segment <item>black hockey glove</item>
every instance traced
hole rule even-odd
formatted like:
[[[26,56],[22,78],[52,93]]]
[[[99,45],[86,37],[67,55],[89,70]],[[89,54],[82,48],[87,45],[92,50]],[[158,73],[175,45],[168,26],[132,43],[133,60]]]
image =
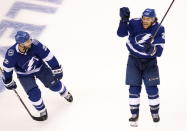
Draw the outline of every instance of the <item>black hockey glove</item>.
[[[6,79],[8,80],[3,80],[4,84],[5,87],[9,90],[13,90],[17,88],[16,82],[15,81],[11,79]]]
[[[145,43],[143,44],[145,51],[144,49],[145,53],[146,53],[152,56],[155,54],[157,49],[155,45],[149,43]]]
[[[125,23],[129,22],[130,15],[130,11],[128,7],[122,7],[121,9],[120,7],[120,12],[121,22],[125,22]]]
[[[52,72],[54,76],[57,80],[61,80],[63,76],[63,71],[61,67],[60,65],[60,67],[53,69]]]

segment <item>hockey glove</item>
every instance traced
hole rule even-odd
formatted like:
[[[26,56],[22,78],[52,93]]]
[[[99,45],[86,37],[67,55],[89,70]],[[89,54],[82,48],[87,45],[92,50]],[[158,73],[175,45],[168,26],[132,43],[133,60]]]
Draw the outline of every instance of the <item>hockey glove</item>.
[[[54,76],[57,80],[61,80],[63,76],[63,71],[60,65],[59,67],[52,70],[52,72]]]
[[[130,11],[128,7],[122,7],[121,9],[120,7],[120,12],[121,22],[125,22],[125,23],[129,22],[130,15]]]
[[[9,90],[13,90],[17,88],[16,82],[14,80],[10,79],[11,80],[3,80],[4,84],[5,87]]]
[[[145,43],[143,44],[145,53],[146,53],[152,56],[155,54],[157,49],[155,45],[147,43]]]

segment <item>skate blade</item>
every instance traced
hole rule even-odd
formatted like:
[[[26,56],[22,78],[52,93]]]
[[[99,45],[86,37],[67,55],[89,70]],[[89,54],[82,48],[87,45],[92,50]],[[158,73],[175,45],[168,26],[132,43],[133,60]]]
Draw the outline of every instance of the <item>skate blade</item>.
[[[130,122],[130,126],[133,127],[138,127],[138,125],[137,121],[135,122]]]

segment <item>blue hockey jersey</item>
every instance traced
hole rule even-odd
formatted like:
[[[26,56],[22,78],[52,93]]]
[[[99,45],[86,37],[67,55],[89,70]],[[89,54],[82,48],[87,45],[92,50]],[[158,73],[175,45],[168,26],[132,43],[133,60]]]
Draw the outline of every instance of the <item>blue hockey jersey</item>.
[[[144,43],[148,43],[153,35],[154,33],[157,29],[159,25],[157,22],[147,29],[144,29],[142,24],[142,20],[140,18],[130,19],[129,23],[120,22],[117,32],[118,36],[123,37],[129,35],[128,40],[126,43],[127,48],[131,54],[139,58],[149,58],[160,57],[162,53],[165,41],[165,35],[164,37],[165,30],[163,26],[161,26],[153,41],[152,42],[156,47],[157,48],[156,53],[152,56],[149,54],[145,53]]]
[[[31,76],[40,71],[40,70],[44,63],[45,64],[46,64],[52,69],[58,68],[60,66],[56,58],[55,58],[47,47],[39,42],[38,40],[32,39],[31,49],[30,47],[27,52],[24,54],[21,53],[18,48],[18,44],[17,43],[15,44],[7,50],[3,64],[4,68],[4,73],[5,79],[12,79],[12,75],[14,69],[18,77]]]

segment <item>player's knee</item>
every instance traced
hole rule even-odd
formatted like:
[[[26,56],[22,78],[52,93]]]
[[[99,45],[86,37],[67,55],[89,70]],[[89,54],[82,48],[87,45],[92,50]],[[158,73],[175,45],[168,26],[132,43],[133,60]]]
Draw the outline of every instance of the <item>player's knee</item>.
[[[57,83],[52,86],[49,87],[49,89],[55,92],[57,92],[61,90],[62,86],[62,85],[61,81],[58,81]]]
[[[130,98],[131,97],[135,96],[133,97],[139,97],[141,90],[141,86],[130,86],[129,91]]]
[[[146,91],[149,96],[158,95],[158,87],[156,86],[146,86]]]
[[[28,94],[30,100],[34,102],[40,100],[41,98],[41,92],[39,88],[37,87],[34,88],[30,90],[29,90],[27,94]]]

